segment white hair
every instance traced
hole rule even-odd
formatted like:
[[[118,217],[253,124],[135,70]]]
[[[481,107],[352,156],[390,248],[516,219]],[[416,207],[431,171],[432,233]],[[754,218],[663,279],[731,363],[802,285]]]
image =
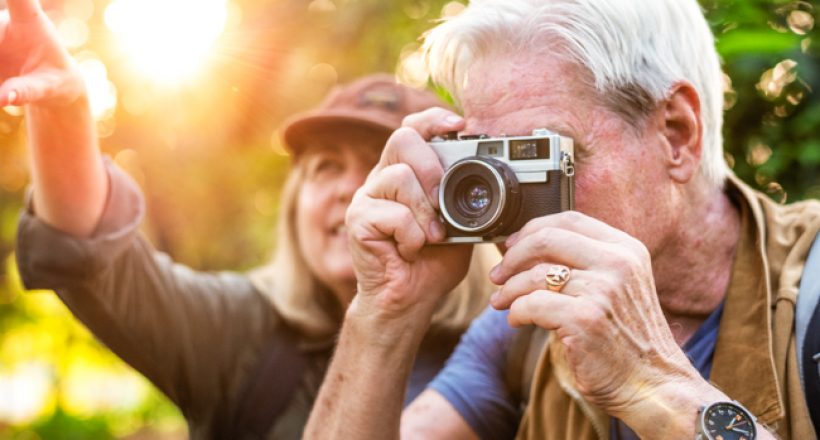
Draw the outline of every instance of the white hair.
[[[460,14],[441,23],[426,35],[424,44],[427,63],[433,81],[445,87],[460,103],[467,72],[473,62],[483,57],[522,52],[537,55],[560,47],[561,55],[590,71],[594,86],[608,106],[632,122],[640,121],[667,98],[674,84],[683,80],[691,83],[700,97],[703,138],[700,171],[708,183],[721,188],[729,172],[723,156],[722,140],[723,106],[723,78],[713,36],[696,0],[472,0],[469,6]]]

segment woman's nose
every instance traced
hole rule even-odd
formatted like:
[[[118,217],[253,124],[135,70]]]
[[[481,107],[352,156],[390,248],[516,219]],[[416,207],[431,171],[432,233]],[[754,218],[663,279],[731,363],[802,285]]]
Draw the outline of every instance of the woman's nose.
[[[345,202],[349,202],[355,193],[363,184],[366,178],[366,174],[358,170],[349,170],[344,173],[343,177],[338,183],[337,192],[339,199]]]

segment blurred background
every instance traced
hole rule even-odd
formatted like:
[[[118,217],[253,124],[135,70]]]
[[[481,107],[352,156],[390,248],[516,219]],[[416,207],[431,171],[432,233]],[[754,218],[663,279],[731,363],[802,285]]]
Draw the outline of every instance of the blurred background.
[[[374,71],[392,72],[404,83],[423,88],[429,81],[421,63],[418,37],[440,18],[460,13],[464,1],[432,0],[41,0],[86,76],[103,150],[142,185],[149,206],[143,229],[157,247],[183,263],[202,270],[248,269],[265,261],[271,249],[280,187],[289,162],[276,130],[286,115],[313,107],[332,86]],[[23,292],[16,274],[13,253],[16,224],[28,179],[22,110],[10,107],[0,110],[0,439],[186,439],[184,419],[162,395],[100,345],[50,292]],[[726,72],[726,159],[740,177],[781,203],[820,197],[820,45],[815,24],[820,6],[815,2],[783,0],[700,0],[717,37]]]

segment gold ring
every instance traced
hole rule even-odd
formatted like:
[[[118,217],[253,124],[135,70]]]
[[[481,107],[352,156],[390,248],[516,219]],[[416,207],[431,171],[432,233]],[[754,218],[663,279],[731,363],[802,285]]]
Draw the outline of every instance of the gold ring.
[[[561,265],[552,265],[547,271],[545,275],[546,289],[555,292],[560,292],[563,287],[569,280],[571,275],[571,271],[568,267]]]

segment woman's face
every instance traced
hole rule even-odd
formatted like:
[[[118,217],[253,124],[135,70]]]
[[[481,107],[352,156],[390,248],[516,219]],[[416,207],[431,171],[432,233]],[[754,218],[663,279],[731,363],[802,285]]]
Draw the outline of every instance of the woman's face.
[[[352,261],[348,248],[346,231],[344,227],[345,212],[355,192],[364,182],[368,174],[378,160],[382,145],[370,140],[369,144],[337,145],[327,148],[313,148],[304,152],[302,158],[305,175],[297,200],[296,211],[296,227],[299,246],[309,268],[318,279],[333,291],[342,305],[346,307],[355,292],[356,284]]]

